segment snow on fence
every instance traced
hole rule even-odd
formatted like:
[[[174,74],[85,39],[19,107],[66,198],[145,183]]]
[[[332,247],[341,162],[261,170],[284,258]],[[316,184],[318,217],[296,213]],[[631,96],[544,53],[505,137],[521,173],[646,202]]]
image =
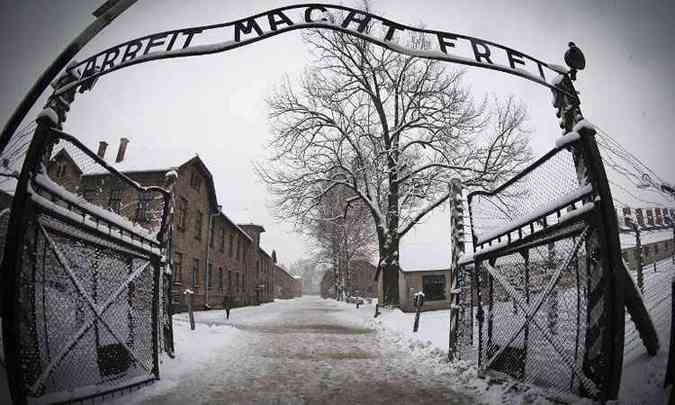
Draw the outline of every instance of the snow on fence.
[[[463,358],[476,358],[482,372],[503,375],[548,389],[552,393],[564,394],[569,393],[598,398],[603,387],[589,370],[593,366],[589,347],[596,341],[595,330],[601,319],[596,319],[595,303],[589,297],[597,281],[593,280],[591,258],[585,249],[597,230],[590,226],[588,218],[596,213],[599,202],[591,185],[584,178],[580,184],[571,151],[557,147],[493,192],[473,192],[468,196],[474,249],[473,259],[462,260],[460,281],[465,318],[463,333]],[[566,146],[574,147],[579,137],[568,140]]]
[[[89,398],[155,380],[159,375],[158,355],[162,341],[168,346],[170,336],[162,332],[162,253],[165,247],[163,236],[168,227],[170,194],[158,184],[143,186],[137,181],[112,169],[101,159],[71,136],[58,131],[49,131],[40,152],[35,159],[24,166],[31,172],[26,184],[19,183],[14,197],[15,201],[25,201],[24,205],[15,204],[7,240],[14,237],[18,246],[7,249],[6,261],[12,269],[3,292],[13,298],[9,310],[14,315],[3,320],[3,326],[15,332],[14,338],[4,343],[13,398],[18,402],[45,403]],[[18,257],[12,251],[25,252]]]

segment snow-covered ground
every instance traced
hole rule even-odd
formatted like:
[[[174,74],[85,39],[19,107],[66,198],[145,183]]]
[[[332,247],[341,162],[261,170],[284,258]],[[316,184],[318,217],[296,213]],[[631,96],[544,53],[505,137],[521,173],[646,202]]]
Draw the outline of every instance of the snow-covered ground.
[[[412,333],[414,314],[384,308],[379,318],[373,318],[375,304],[365,304],[356,310],[355,305],[311,296],[257,306],[233,309],[228,321],[223,310],[195,312],[196,330],[191,331],[186,313],[174,316],[176,359],[163,356],[160,370],[161,380],[134,393],[107,400],[114,404],[161,403],[250,403],[271,401],[278,403],[399,403],[412,401],[416,403],[526,403],[545,404],[550,402],[540,389],[519,384],[499,384],[479,378],[473,361],[447,362],[449,312],[445,310],[422,313],[419,332]],[[623,380],[619,404],[663,404],[664,392],[662,388],[669,346],[671,297],[670,282],[675,272],[675,264],[669,259],[658,262],[656,273],[651,266],[645,269],[645,301],[659,333],[661,349],[656,358],[647,355],[631,322],[627,317]]]
[[[226,320],[224,311],[196,312],[197,330],[191,331],[185,314],[176,315],[175,330],[177,359],[163,358],[161,370],[161,380],[132,394],[108,400],[112,404],[162,403],[265,403],[298,404],[302,403],[367,404],[413,403],[420,404],[471,404],[480,402],[484,382],[473,385],[475,374],[462,372],[458,367],[449,367],[442,354],[415,347],[401,346],[400,339],[372,322],[373,306],[368,304],[356,310],[355,305],[310,296],[289,300],[279,301],[257,307],[232,309],[230,320]]]
[[[645,292],[643,298],[657,329],[661,348],[656,357],[650,357],[647,353],[628,314],[626,320],[624,360],[624,368],[618,404],[661,404],[664,400],[664,392],[663,385],[669,348],[671,307],[671,280],[675,275],[675,264],[669,258],[658,262],[655,273],[651,265],[644,268]],[[443,356],[447,355],[448,341],[449,309],[421,313],[420,327],[417,333],[412,332],[415,313],[404,313],[396,309],[384,311],[373,323],[397,336],[401,345],[409,347],[411,352],[422,351],[434,355]],[[546,402],[535,389],[530,393],[504,391],[512,387],[491,385],[485,382],[483,388],[487,390],[480,396],[485,402],[494,403],[506,398],[516,403],[526,400],[523,395],[535,398],[542,403]],[[466,363],[461,372],[471,377],[476,371]],[[471,384],[478,386],[481,382],[469,377]],[[636,279],[636,272],[631,272],[632,278]]]
[[[671,281],[675,275],[675,265],[669,257],[656,263],[656,273],[651,265],[644,268],[644,290],[643,299],[655,325],[659,338],[660,350],[656,357],[652,357],[647,354],[632,321],[626,316],[626,327],[624,357],[622,381],[620,396],[621,402],[627,404],[659,404],[664,403],[664,391],[663,387],[669,348],[671,325]],[[636,272],[632,272],[633,279],[636,280]]]

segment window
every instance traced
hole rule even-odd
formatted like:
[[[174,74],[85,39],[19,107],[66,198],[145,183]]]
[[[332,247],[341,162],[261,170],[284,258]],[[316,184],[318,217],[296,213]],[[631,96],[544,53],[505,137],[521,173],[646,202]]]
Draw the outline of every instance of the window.
[[[232,233],[231,235],[230,233],[229,251],[229,257],[232,257],[233,255],[234,237],[235,239],[234,233]]]
[[[197,287],[199,282],[199,274],[200,260],[197,258],[193,258],[192,280],[192,287]]]
[[[112,189],[111,192],[109,204],[110,209],[114,212],[119,213],[120,213],[121,207],[121,195],[122,191],[119,189]]]
[[[223,276],[224,276],[222,267],[219,267],[219,279],[218,288],[221,292],[223,289]]]
[[[236,260],[239,260],[240,258],[240,240],[241,239],[237,238],[236,255]]]
[[[150,211],[152,199],[152,192],[140,192],[138,204],[136,212],[136,222],[147,222],[151,220],[150,215]]]
[[[178,230],[183,231],[185,230],[187,219],[187,201],[184,197],[179,197],[178,201],[177,214],[177,226]]]
[[[224,223],[221,227],[221,233],[219,249],[220,252],[224,252],[225,250],[225,240],[226,236]]]
[[[86,201],[90,202],[94,202],[96,198],[97,194],[97,193],[96,189],[92,188],[86,188],[83,193],[83,197]]]
[[[59,178],[65,177],[66,173],[66,166],[65,162],[58,162],[56,165],[56,177]]]
[[[183,255],[180,253],[176,252],[175,254],[174,269],[174,281],[179,282],[177,283],[182,283],[182,267]]]
[[[232,272],[230,269],[228,272],[228,293],[231,293],[232,291]]]
[[[237,293],[239,292],[240,288],[240,276],[238,271],[235,275],[235,284]]]
[[[214,224],[211,216],[209,216],[209,225],[210,223],[209,230],[209,245],[212,249],[214,246],[214,236],[215,232],[214,230],[215,224]]]
[[[203,219],[202,217],[203,215],[201,211],[197,211],[195,215],[195,226],[194,230],[195,234],[195,239],[201,240],[202,236],[202,223]]]
[[[446,281],[445,280],[445,275],[430,275],[428,276],[423,276],[423,292],[425,295],[425,301],[441,300],[446,299],[445,288]]]
[[[660,244],[656,243],[654,245],[654,255],[658,255],[659,251],[658,246]]]
[[[201,182],[201,176],[197,170],[196,169],[192,171],[190,185],[191,183],[192,188],[198,191],[200,190]]]
[[[206,280],[207,284],[207,288],[211,288],[212,286],[212,279],[213,275],[212,270],[213,266],[212,263],[208,263],[207,268]]]

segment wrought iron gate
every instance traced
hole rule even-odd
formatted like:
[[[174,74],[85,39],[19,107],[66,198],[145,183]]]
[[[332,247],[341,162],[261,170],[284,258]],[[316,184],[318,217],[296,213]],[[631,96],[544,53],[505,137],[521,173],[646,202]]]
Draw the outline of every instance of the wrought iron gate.
[[[168,220],[170,193],[162,187],[145,187],[117,171],[71,136],[49,126],[49,120],[42,117],[27,154],[14,198],[3,265],[3,336],[10,387],[15,403],[51,403],[85,399],[150,382],[159,377],[158,355],[160,348],[160,282],[164,242]],[[56,147],[65,151],[81,172],[76,183],[62,170],[48,163]],[[122,197],[113,203],[107,190],[113,183]],[[130,221],[130,211],[137,214]]]
[[[623,303],[615,298],[612,270],[607,257],[610,253],[599,234],[604,232],[600,212],[602,202],[598,194],[593,170],[578,175],[576,158],[583,155],[583,136],[551,151],[525,170],[492,192],[472,192],[468,197],[472,234],[475,250],[472,268],[465,265],[464,286],[471,277],[467,297],[463,300],[467,313],[475,310],[478,341],[477,356],[481,372],[499,373],[561,393],[568,392],[598,399],[608,398],[617,382],[612,380],[612,367],[621,367],[621,355],[614,348],[623,345],[623,324],[617,324],[616,311],[620,311],[623,323]],[[474,336],[470,322],[465,333]]]

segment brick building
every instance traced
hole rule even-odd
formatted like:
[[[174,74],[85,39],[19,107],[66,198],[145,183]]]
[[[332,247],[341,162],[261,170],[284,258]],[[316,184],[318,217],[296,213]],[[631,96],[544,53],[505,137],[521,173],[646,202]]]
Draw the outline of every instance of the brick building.
[[[275,298],[285,299],[289,299],[302,296],[303,292],[303,287],[302,278],[292,275],[284,268],[282,266],[275,263],[274,265],[275,291]]]
[[[72,193],[77,193],[80,185],[80,178],[83,172],[65,148],[62,148],[52,157],[48,163],[47,169],[48,175],[51,179],[59,184]]]
[[[373,298],[377,297],[377,282],[374,281],[376,270],[376,266],[364,259],[355,259],[350,262],[350,271],[351,275],[348,288],[350,295],[358,296],[368,298]],[[320,295],[325,298],[331,297],[332,298],[336,297],[335,286],[335,275],[333,271],[329,270],[324,273],[320,282]]]
[[[211,308],[222,307],[227,299],[235,306],[251,305],[273,301],[274,282],[272,257],[265,252],[260,245],[261,234],[265,231],[262,226],[254,224],[237,225],[223,212],[218,204],[212,175],[198,155],[178,165],[151,169],[139,168],[139,162],[130,163],[124,160],[128,141],[122,138],[115,164],[109,163],[119,171],[143,186],[165,186],[168,173],[176,172],[177,178],[174,187],[175,202],[174,279],[174,300],[178,310],[184,309],[185,299],[184,290],[188,288],[193,291],[193,304],[195,308]],[[147,229],[154,230],[158,228],[161,220],[162,197],[157,193],[140,193],[127,184],[117,180],[101,168],[84,173],[66,149],[60,149],[48,163],[48,176],[70,191],[79,194],[86,200],[122,215]],[[99,144],[98,156],[105,159],[106,143]]]

